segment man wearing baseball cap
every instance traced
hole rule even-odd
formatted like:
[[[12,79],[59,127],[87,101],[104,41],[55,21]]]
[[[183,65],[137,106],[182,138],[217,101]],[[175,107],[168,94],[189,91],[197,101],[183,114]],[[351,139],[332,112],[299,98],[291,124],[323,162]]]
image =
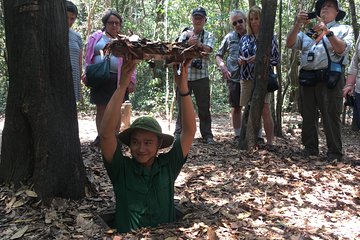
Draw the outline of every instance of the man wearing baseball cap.
[[[352,46],[353,40],[353,31],[351,27],[347,25],[343,25],[337,22],[344,18],[346,14],[341,8],[337,0],[318,0],[315,5],[315,11],[317,16],[317,23],[313,28],[314,32],[319,33],[319,37],[315,39],[300,31],[303,25],[309,23],[308,15],[305,11],[300,11],[297,16],[295,23],[287,38],[287,47],[301,50],[299,82],[300,84],[300,112],[303,118],[302,129],[302,143],[305,147],[301,153],[304,156],[317,156],[319,153],[318,127],[319,123],[319,112],[320,110],[327,143],[327,152],[325,158],[328,162],[341,161],[343,157],[341,133],[341,124],[340,115],[342,111],[342,89],[344,85],[344,65],[349,64],[348,54]],[[338,69],[338,75],[334,78],[328,77],[332,74],[329,70],[329,62],[328,58],[330,58],[332,63],[338,63],[342,64]]]
[[[203,139],[207,144],[214,144],[213,136],[211,128],[210,99],[210,84],[208,68],[209,63],[209,59],[207,57],[200,59],[194,59],[189,66],[188,73],[188,86],[190,93],[194,94],[196,103],[198,110],[198,115],[200,122],[200,132]],[[207,15],[205,9],[202,7],[197,7],[192,12],[192,29],[182,33],[178,40],[181,42],[186,42],[192,46],[196,45],[201,51],[211,53],[215,43],[215,38],[212,33],[205,30],[204,27],[207,21]],[[181,110],[179,112],[176,123],[175,135],[182,133]],[[182,108],[179,95],[177,93],[177,100],[178,109]]]
[[[174,142],[174,137],[163,133],[159,124],[153,117],[141,117],[135,120],[128,129],[122,132],[117,137],[118,123],[121,119],[121,108],[126,90],[136,63],[132,61],[125,61],[122,67],[120,83],[107,106],[102,121],[100,134],[102,155],[107,172],[113,185],[116,201],[116,227],[118,232],[122,233],[139,228],[149,226],[153,227],[163,223],[175,221],[174,194],[174,183],[189,153],[196,130],[195,113],[187,84],[188,66],[191,60],[187,60],[182,64],[181,75],[174,74],[176,83],[181,97],[181,104],[185,107],[181,108],[183,127],[181,135]],[[125,156],[122,151],[121,143],[129,146],[132,157]],[[158,150],[172,146],[168,152],[159,154]]]

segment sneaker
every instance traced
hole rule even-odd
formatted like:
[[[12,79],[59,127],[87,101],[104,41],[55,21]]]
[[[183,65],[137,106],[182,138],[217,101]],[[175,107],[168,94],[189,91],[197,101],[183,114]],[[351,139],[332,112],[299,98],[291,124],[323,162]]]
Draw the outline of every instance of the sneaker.
[[[207,138],[205,142],[207,142],[205,143],[211,145],[215,144],[215,140],[214,142],[213,138]]]
[[[265,144],[265,142],[264,138],[260,137],[258,137],[257,140],[257,144],[261,144],[259,145],[264,144]]]
[[[341,156],[328,155],[322,159],[325,161],[331,163],[335,163],[343,161],[343,157]]]

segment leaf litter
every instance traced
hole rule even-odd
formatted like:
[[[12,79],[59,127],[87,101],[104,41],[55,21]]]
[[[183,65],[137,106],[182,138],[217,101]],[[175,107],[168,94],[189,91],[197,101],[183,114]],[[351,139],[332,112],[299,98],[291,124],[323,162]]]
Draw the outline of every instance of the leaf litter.
[[[20,189],[15,190],[12,185],[0,184],[0,239],[165,239],[169,240],[182,239],[321,239],[353,239],[360,238],[360,133],[351,131],[349,126],[343,126],[343,140],[345,155],[345,162],[326,163],[319,158],[305,158],[295,153],[301,149],[300,136],[301,132],[298,128],[301,122],[298,116],[284,116],[284,138],[275,138],[276,149],[270,152],[260,145],[249,151],[239,150],[233,139],[230,120],[223,116],[213,116],[213,130],[217,145],[206,145],[199,138],[195,140],[187,161],[175,184],[175,196],[176,208],[182,217],[174,223],[164,224],[154,228],[144,228],[121,235],[106,225],[99,215],[113,209],[115,199],[110,181],[103,166],[99,150],[90,146],[90,141],[82,141],[82,152],[87,174],[86,197],[79,201],[56,198],[49,204],[40,201],[32,186],[24,186]],[[321,130],[320,149],[323,153],[325,149],[324,135]]]

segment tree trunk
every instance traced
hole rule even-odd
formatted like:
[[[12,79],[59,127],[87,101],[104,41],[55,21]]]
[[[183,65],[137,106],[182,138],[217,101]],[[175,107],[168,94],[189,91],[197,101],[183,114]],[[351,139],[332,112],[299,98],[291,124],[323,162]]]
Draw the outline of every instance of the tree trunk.
[[[283,97],[283,85],[281,65],[281,61],[280,61],[276,68],[278,77],[279,87],[278,91],[276,93],[276,108],[274,122],[274,135],[278,137],[282,137],[283,136],[282,131],[282,117]],[[279,15],[278,13],[279,19],[279,32],[278,36],[279,52],[280,56],[282,56],[282,4],[282,0],[280,0],[279,9]]]
[[[357,24],[356,13],[356,7],[354,1],[355,0],[349,0],[349,7],[351,15],[351,25],[352,25],[355,38],[355,43],[359,35],[359,28]]]
[[[351,26],[352,24],[355,40],[354,42],[356,42],[358,38],[359,34],[359,28],[357,22],[356,16],[356,12],[355,8],[356,8],[354,1],[355,0],[349,0],[349,6],[351,17]],[[344,106],[342,115],[343,115],[342,122],[345,126],[345,122],[346,116],[347,106]],[[352,128],[356,128],[356,123],[353,119],[352,122]]]
[[[54,197],[60,197],[76,199],[84,197],[85,171],[81,156],[76,107],[72,81],[68,44],[68,31],[66,20],[65,0],[32,0],[22,1],[4,0],[6,43],[9,59],[8,67],[9,71],[9,87],[1,152],[0,173],[0,179],[13,182],[18,185],[27,181],[34,184],[35,191],[43,199]]]
[[[263,66],[269,66],[269,61],[272,44],[272,40],[274,28],[277,0],[263,0],[262,3],[263,8],[261,14],[261,19],[259,37],[257,42],[257,46],[254,76],[254,88],[251,101],[251,107],[245,108],[245,111],[242,123],[243,123],[241,130],[242,132],[240,136],[239,145],[240,149],[249,149],[255,145],[258,133],[261,123],[261,116],[264,104],[265,95],[267,91],[267,81],[264,80],[268,78],[269,72],[269,68]]]
[[[292,49],[291,52],[289,68],[290,68],[289,74],[290,82],[291,90],[290,88],[289,99],[289,104],[290,104],[289,108],[291,112],[295,111],[299,109],[298,105],[299,93],[298,72],[299,74],[299,51],[295,49]]]

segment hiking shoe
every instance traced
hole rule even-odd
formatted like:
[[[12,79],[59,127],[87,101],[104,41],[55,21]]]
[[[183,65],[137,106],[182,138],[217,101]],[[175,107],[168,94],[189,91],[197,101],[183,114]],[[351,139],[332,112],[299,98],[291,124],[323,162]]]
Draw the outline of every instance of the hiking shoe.
[[[318,156],[318,153],[312,151],[307,149],[304,149],[296,153],[302,157],[308,158],[310,158],[308,157],[313,158]]]
[[[335,163],[341,162],[343,161],[343,157],[341,156],[327,155],[326,157],[322,158],[322,160],[327,162],[330,163],[334,164]]]
[[[215,140],[214,142],[213,138],[208,138],[205,140],[206,144],[210,145],[214,145],[215,144]]]

